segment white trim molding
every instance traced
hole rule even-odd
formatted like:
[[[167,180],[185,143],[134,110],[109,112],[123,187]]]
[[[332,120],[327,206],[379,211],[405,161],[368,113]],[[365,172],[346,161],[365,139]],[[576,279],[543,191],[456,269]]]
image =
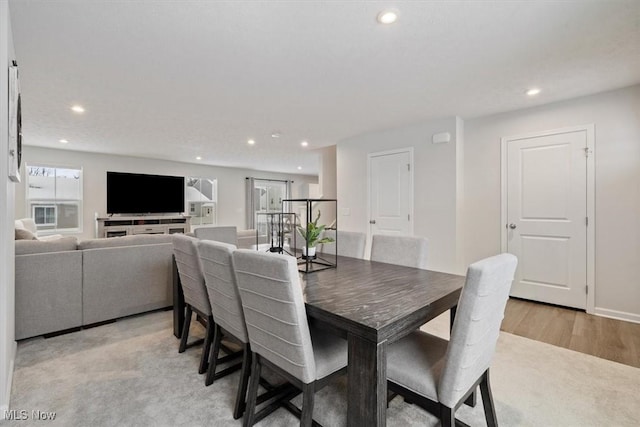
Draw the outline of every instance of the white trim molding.
[[[586,312],[590,314],[597,314],[595,304],[595,297],[597,290],[595,280],[595,230],[596,226],[595,205],[595,124],[589,124],[576,126],[518,135],[501,138],[501,216],[500,220],[501,240],[501,249],[504,253],[507,249],[507,231],[505,225],[507,221],[507,144],[512,141],[559,134],[577,132],[585,132],[587,149],[587,171],[586,184],[587,198],[586,214],[588,218],[588,224],[586,233],[587,247],[586,261],[587,269],[587,291]]]
[[[640,324],[640,314],[625,312],[614,310],[596,307],[593,314],[600,316],[618,320],[626,321],[635,323]]]
[[[7,400],[4,402],[0,402],[0,420],[5,419],[5,415],[10,407],[11,391],[12,387],[16,356],[17,352],[17,342],[13,340],[11,352],[12,356],[9,365],[9,371],[7,377],[6,392],[5,396]]]

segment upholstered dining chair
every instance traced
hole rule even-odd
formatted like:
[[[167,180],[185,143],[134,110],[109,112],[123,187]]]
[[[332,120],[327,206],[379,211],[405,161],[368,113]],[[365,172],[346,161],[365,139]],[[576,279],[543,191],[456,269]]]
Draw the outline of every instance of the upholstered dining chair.
[[[205,383],[207,385],[212,384],[215,380],[235,371],[235,367],[231,366],[219,372],[215,372],[218,365],[234,359],[235,354],[229,354],[224,358],[218,359],[223,335],[234,338],[242,347],[243,358],[239,385],[237,390],[234,411],[234,418],[237,419],[241,417],[245,407],[245,399],[250,371],[251,355],[248,335],[239,293],[236,282],[233,264],[232,255],[236,248],[234,245],[213,241],[202,240],[198,244],[198,251],[204,275],[213,317],[215,322],[214,336]]]
[[[194,311],[207,321],[205,339],[199,369],[200,375],[206,371],[208,358],[215,327],[208,296],[197,250],[198,238],[187,236],[180,234],[174,234],[172,239],[175,259],[184,296],[186,311],[179,349],[180,354],[186,350],[192,315]]]
[[[420,237],[397,235],[382,235],[378,234],[372,236],[371,251],[371,261],[374,261],[411,267],[423,269],[427,269],[427,255],[428,239]]]
[[[326,243],[322,245],[321,252],[325,254],[336,255],[336,240],[337,242],[337,255],[362,259],[364,257],[366,242],[366,235],[365,233],[337,230],[325,230],[324,237],[329,237],[334,239],[334,242],[330,243]]]
[[[460,296],[452,329],[450,342],[424,332],[417,331],[389,346],[387,356],[387,374],[389,389],[401,395],[440,418],[442,426],[456,426],[455,411],[479,386],[488,427],[495,427],[498,423],[489,381],[489,368],[496,346],[507,300],[517,264],[517,258],[510,254],[502,254],[471,264],[468,269],[466,282]]]
[[[344,372],[347,364],[347,342],[318,329],[310,329],[307,319],[296,259],[291,256],[245,250],[238,250],[233,253],[233,260],[253,356],[249,391],[243,426],[251,426],[273,410],[272,404],[256,414],[256,402],[261,370],[263,364],[280,374],[303,393],[303,403],[300,426],[311,426],[314,402],[314,393],[328,383],[331,378]]]
[[[203,226],[201,227],[195,228],[194,233],[195,237],[201,240],[209,240],[227,243],[230,244],[237,245],[237,227],[233,226]]]

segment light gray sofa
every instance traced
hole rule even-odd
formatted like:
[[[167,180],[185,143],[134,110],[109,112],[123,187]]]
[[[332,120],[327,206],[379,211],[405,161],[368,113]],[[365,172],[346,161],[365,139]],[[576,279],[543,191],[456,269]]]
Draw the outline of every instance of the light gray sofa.
[[[82,304],[83,326],[91,324],[166,307],[172,306],[172,282],[173,278],[172,261],[173,250],[171,235],[134,235],[114,238],[81,241],[78,245],[78,250],[82,251],[82,281],[83,285]]]
[[[173,278],[172,259],[173,250],[170,235],[137,235],[105,239],[93,239],[78,243],[75,237],[65,237],[52,241],[30,240],[19,240],[15,241],[16,255],[15,287],[16,291],[16,339],[22,339],[78,327],[165,307],[172,306],[172,282]]]
[[[15,245],[15,332],[17,340],[82,326],[82,252],[77,250],[77,241],[75,237],[65,237],[57,240],[48,241],[28,240],[16,240]]]
[[[203,226],[195,229],[193,235],[201,240],[213,240],[235,245],[240,249],[250,249],[255,247],[256,243],[256,229],[239,230],[234,226]],[[269,242],[266,235],[260,235],[258,241],[261,244]]]

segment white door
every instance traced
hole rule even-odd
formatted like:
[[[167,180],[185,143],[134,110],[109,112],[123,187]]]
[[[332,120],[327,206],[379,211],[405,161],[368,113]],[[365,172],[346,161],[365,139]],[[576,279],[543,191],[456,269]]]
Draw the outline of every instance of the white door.
[[[389,234],[408,235],[412,234],[412,220],[411,216],[412,206],[412,152],[409,148],[405,150],[379,153],[373,153],[369,155],[369,180],[370,202],[370,235],[377,234]]]
[[[587,177],[588,137],[586,129],[503,140],[503,151],[506,144],[506,222],[505,226],[507,251],[517,256],[519,263],[511,293],[512,296],[560,305],[584,309],[587,304]]]

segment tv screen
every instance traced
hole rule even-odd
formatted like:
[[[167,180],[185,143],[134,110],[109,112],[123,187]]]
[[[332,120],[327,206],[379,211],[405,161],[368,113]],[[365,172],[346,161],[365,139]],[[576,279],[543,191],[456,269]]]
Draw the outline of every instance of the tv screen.
[[[107,171],[107,214],[135,214],[158,213],[183,213],[185,208],[185,200],[184,177],[126,173]]]

